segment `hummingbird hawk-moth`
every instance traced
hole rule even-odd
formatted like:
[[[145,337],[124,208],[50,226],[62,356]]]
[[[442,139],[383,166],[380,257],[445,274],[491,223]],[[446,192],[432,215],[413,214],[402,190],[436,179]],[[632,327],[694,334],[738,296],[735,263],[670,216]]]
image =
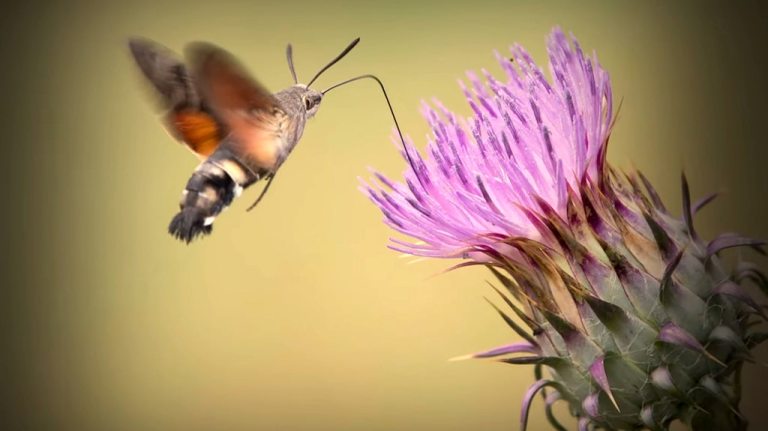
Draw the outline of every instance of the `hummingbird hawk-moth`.
[[[130,50],[140,70],[159,94],[162,103],[165,126],[174,137],[183,143],[202,160],[189,179],[183,192],[179,210],[169,225],[169,234],[188,243],[197,237],[211,233],[214,218],[246,188],[262,179],[267,180],[266,186],[249,210],[259,202],[268,189],[276,173],[300,139],[307,120],[316,114],[325,93],[336,87],[363,78],[372,78],[380,84],[389,105],[389,100],[380,80],[372,75],[362,75],[337,84],[323,91],[309,88],[321,74],[342,58],[360,41],[358,37],[334,59],[319,71],[307,85],[298,83],[293,63],[291,44],[287,46],[286,54],[294,85],[272,95],[228,52],[212,44],[200,42],[189,44],[185,50],[186,62],[182,61],[170,50],[152,41],[136,38],[129,41]]]

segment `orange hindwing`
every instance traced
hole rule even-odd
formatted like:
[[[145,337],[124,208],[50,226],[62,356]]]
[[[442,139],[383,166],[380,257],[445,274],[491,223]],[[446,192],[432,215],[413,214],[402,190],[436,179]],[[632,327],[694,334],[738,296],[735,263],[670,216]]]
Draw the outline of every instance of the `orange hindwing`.
[[[214,152],[220,143],[222,138],[222,130],[218,123],[208,114],[204,112],[195,110],[182,110],[182,111],[171,113],[170,124],[172,131],[180,139],[195,153],[202,158],[206,158]]]

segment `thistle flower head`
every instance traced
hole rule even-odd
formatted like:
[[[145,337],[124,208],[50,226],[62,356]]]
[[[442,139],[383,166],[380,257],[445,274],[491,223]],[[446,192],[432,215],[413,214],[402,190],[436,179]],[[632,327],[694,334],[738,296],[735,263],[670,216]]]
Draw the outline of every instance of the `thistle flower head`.
[[[458,256],[477,243],[487,243],[487,235],[521,236],[540,239],[536,223],[530,219],[530,211],[538,212],[542,201],[561,216],[565,215],[568,197],[584,181],[595,182],[601,174],[613,110],[609,75],[599,66],[596,56],[587,57],[574,39],[569,40],[561,31],[555,29],[548,41],[550,82],[521,45],[511,47],[511,58],[496,53],[497,59],[505,73],[505,81],[499,81],[483,69],[484,84],[475,73],[468,73],[469,86],[461,86],[474,115],[467,119],[460,119],[436,100],[433,107],[423,104],[423,114],[433,129],[423,158],[410,144],[406,147],[411,161],[404,183],[395,183],[376,173],[384,188],[367,188],[368,195],[383,211],[390,227],[424,242],[420,244],[395,242],[393,248],[417,255],[450,257]]]
[[[613,114],[610,80],[594,55],[586,56],[576,41],[555,28],[548,40],[549,80],[520,45],[511,48],[511,58],[496,54],[506,76],[502,82],[483,70],[484,82],[470,72],[468,86],[461,85],[474,115],[462,120],[437,101],[422,110],[432,130],[424,156],[408,141],[402,154],[409,164],[401,183],[376,173],[380,186],[364,185],[364,191],[381,210],[388,225],[414,240],[393,239],[391,247],[411,255],[467,258],[469,264],[488,266],[497,281],[505,309],[495,308],[522,341],[469,356],[479,358],[498,358],[510,364],[534,364],[537,380],[526,394],[521,417],[524,430],[531,401],[538,392],[545,393],[547,416],[556,428],[563,429],[549,411],[556,400],[566,400],[583,430],[595,427],[612,430],[665,429],[677,418],[698,430],[744,429],[746,425],[738,410],[740,369],[751,348],[768,337],[755,329],[767,318],[762,308],[739,285],[750,280],[768,292],[768,278],[753,265],[743,261],[728,271],[717,255],[727,247],[750,246],[762,252],[763,242],[727,233],[705,243],[694,230],[693,214],[713,199],[713,195],[691,205],[688,185],[683,176],[683,215],[679,219],[669,214],[648,180],[639,173],[623,174],[605,161]]]

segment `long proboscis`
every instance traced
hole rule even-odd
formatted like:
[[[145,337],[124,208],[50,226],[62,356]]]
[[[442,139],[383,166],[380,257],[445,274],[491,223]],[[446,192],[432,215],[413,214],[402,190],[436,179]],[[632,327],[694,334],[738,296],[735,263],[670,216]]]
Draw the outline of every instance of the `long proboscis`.
[[[386,91],[384,85],[380,79],[374,75],[370,74],[360,75],[361,76],[354,77],[333,85],[322,92],[323,95],[336,88],[362,79],[372,79],[377,82],[384,96],[393,120],[404,150],[405,154],[410,166],[416,174],[416,167],[414,164],[412,159],[397,119],[390,100]]]
[[[335,58],[325,66],[312,78],[307,85],[309,88],[319,77],[323,73],[348,54],[359,42],[360,38],[359,37],[354,40]]]

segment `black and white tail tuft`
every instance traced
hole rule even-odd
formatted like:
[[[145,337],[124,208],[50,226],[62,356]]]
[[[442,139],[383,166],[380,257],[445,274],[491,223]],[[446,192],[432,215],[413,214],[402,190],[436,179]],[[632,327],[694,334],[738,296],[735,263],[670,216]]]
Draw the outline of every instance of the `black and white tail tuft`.
[[[178,239],[188,243],[198,236],[210,234],[212,231],[212,224],[205,225],[206,220],[209,216],[203,211],[197,208],[189,207],[183,209],[178,213],[174,217],[169,225],[169,233]]]
[[[188,243],[199,236],[211,234],[215,217],[232,202],[235,197],[242,191],[243,185],[247,186],[253,180],[246,175],[239,163],[218,159],[212,157],[197,168],[190,178],[185,188],[180,204],[180,211],[174,217],[168,227],[169,233],[178,239]],[[226,165],[229,169],[225,170],[222,165]]]

